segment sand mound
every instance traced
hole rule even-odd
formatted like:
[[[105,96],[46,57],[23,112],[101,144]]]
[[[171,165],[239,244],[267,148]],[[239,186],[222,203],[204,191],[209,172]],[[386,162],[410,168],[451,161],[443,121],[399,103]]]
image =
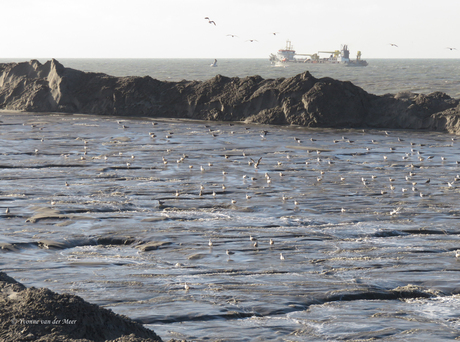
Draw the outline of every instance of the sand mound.
[[[163,341],[155,333],[127,317],[116,314],[112,311],[87,302],[78,296],[67,294],[58,294],[45,288],[27,288],[4,273],[0,271],[0,341],[7,341],[75,341],[81,342],[98,341],[115,341],[119,342],[138,341]]]
[[[349,82],[325,77],[318,79],[312,76],[308,71],[290,78],[264,79],[259,76],[249,76],[245,78],[218,76],[203,82],[194,81],[164,82],[147,77],[115,77],[99,73],[84,72],[65,67],[53,59],[42,64],[35,60],[29,62],[0,64],[0,109],[36,112],[58,112],[126,116],[178,118],[225,121],[243,121],[250,123],[302,125],[308,127],[351,128],[422,129],[443,131],[460,134],[460,100],[450,98],[447,94],[436,92],[427,95],[405,92],[394,95],[388,94],[381,96],[371,94]]]

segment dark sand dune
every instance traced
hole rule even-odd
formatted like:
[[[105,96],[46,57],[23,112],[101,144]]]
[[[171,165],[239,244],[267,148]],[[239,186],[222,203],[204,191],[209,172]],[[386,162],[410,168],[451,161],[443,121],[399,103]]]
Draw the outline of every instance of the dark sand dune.
[[[460,112],[459,101],[439,91],[427,95],[408,92],[378,96],[367,92],[349,82],[345,82],[326,77],[318,79],[312,76],[308,71],[290,78],[267,79],[257,76],[241,78],[218,75],[204,82],[194,81],[166,82],[147,77],[115,77],[100,73],[85,72],[65,67],[54,59],[42,64],[36,60],[20,63],[0,64],[0,109],[36,112],[56,112],[145,117],[164,117],[227,121],[242,121],[267,124],[298,125],[310,127],[361,128],[367,127],[391,129],[424,129],[460,133],[460,124],[458,119]]]
[[[28,288],[2,272],[0,274],[0,341],[26,341],[30,340],[47,342],[54,341],[77,341],[81,342],[98,341],[139,342],[143,341],[160,342],[161,338],[152,331],[127,317],[116,314],[112,311],[87,302],[78,296],[67,294],[58,294],[45,288]]]

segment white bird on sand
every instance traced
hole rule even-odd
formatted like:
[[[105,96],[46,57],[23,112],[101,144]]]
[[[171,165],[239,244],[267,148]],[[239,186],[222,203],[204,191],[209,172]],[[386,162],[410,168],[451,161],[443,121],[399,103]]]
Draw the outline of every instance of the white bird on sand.
[[[399,207],[395,209],[390,212],[390,216],[392,216],[398,214],[401,210],[403,208]]]
[[[285,260],[285,258],[281,252],[280,255],[280,260]]]

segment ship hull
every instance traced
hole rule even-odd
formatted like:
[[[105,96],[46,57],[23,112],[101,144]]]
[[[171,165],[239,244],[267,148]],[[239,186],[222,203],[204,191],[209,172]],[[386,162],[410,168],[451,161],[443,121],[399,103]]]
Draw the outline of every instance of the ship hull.
[[[277,54],[270,54],[269,59],[272,65],[279,66],[285,65],[287,63],[301,63],[324,64],[340,64],[353,67],[363,67],[368,65],[367,61],[361,59],[361,53],[359,50],[358,52],[356,60],[350,60],[349,55],[350,55],[347,44],[342,46],[342,50],[330,51],[320,51],[314,54],[297,54],[293,48],[289,39],[286,43],[286,48],[278,50]],[[327,53],[331,56],[327,58],[321,58],[320,53]],[[295,58],[295,56],[309,56],[309,58]]]

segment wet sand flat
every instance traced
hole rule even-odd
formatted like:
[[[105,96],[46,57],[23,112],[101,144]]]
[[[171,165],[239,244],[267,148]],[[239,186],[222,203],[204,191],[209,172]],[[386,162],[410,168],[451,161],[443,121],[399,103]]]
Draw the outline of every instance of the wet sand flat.
[[[200,341],[224,338],[232,341],[271,340],[315,341],[337,339],[387,338],[413,340],[431,336],[447,340],[458,336],[457,314],[458,263],[455,252],[459,247],[459,154],[456,136],[429,132],[315,129],[159,119],[133,119],[79,115],[1,113],[0,196],[2,270],[26,285],[73,293],[145,324],[164,339],[181,338]]]

